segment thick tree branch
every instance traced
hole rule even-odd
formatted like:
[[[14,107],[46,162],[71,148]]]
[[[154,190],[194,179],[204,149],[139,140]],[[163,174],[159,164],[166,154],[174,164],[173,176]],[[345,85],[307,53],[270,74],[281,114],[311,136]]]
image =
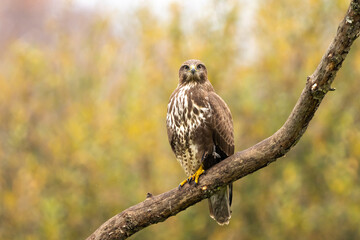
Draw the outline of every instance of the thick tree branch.
[[[283,126],[273,135],[257,144],[226,159],[207,171],[201,178],[199,185],[187,184],[179,190],[176,188],[162,194],[155,196],[150,196],[144,201],[127,209],[108,220],[91,235],[87,240],[124,239],[152,224],[164,221],[168,218],[212,195],[219,187],[224,186],[245,176],[266,166],[289,151],[298,141],[305,131],[325,95],[328,91],[332,90],[331,86],[336,74],[349,51],[352,44],[360,33],[360,0],[352,0],[346,15],[340,24],[337,33],[335,37],[314,73],[308,77],[305,87],[299,99],[289,117]]]

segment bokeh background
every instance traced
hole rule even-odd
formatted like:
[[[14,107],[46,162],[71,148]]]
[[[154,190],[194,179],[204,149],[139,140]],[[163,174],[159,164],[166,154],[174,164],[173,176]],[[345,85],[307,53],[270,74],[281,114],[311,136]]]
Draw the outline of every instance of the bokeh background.
[[[190,58],[200,59],[207,65],[210,81],[228,104],[233,114],[237,151],[244,149],[271,135],[284,123],[305,85],[306,77],[313,72],[336,32],[338,24],[346,12],[349,1],[339,0],[290,0],[260,0],[138,1],[88,1],[2,0],[0,6],[0,239],[84,239],[107,219],[146,198],[146,193],[159,194],[175,187],[185,176],[172,153],[167,140],[165,121],[167,103],[170,95],[177,85],[177,72],[181,63]],[[219,227],[208,215],[207,201],[202,202],[161,223],[153,225],[134,235],[132,239],[360,239],[360,83],[360,44],[358,40],[352,48],[333,84],[337,90],[327,95],[302,139],[286,156],[265,168],[235,183],[232,219],[229,226]]]

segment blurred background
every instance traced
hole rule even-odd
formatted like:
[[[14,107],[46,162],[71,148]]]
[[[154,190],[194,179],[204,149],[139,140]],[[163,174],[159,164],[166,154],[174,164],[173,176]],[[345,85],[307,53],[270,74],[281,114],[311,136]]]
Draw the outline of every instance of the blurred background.
[[[168,145],[165,122],[167,104],[170,95],[177,85],[179,65],[186,60],[193,58],[200,59],[207,65],[210,82],[230,107],[234,118],[236,151],[242,150],[273,134],[286,120],[305,85],[306,77],[312,74],[335,34],[339,23],[346,11],[349,1],[337,0],[305,1],[271,0],[267,1],[235,0],[164,1],[98,1],[2,0],[0,6],[0,239],[84,239],[109,218],[146,198],[146,193],[159,194],[177,186],[186,177]],[[209,216],[206,200],[161,223],[153,225],[134,235],[132,239],[360,239],[360,103],[358,96],[360,89],[360,43],[357,39],[332,85],[338,90],[327,95],[298,145],[283,158],[263,169],[236,182],[230,226],[220,227]]]

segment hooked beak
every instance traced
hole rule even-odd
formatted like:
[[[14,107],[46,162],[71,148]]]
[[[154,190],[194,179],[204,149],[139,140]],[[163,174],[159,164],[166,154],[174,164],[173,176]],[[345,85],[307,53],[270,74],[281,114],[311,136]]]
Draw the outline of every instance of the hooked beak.
[[[191,73],[194,74],[195,74],[196,70],[195,65],[191,65],[190,68]]]

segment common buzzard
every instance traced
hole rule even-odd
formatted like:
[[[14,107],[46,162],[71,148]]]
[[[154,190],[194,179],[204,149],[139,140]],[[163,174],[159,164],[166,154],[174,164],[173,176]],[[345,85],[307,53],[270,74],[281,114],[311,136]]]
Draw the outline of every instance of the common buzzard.
[[[227,105],[215,92],[207,77],[207,70],[204,64],[198,60],[188,60],[182,64],[179,70],[179,84],[171,96],[169,102],[167,110],[167,129],[168,137],[171,147],[188,178],[179,184],[179,189],[187,182],[194,181],[198,183],[199,177],[206,170],[234,153],[234,146],[233,125],[231,113]],[[216,220],[219,225],[228,224],[231,217],[232,183],[209,198],[209,204],[210,216]]]

